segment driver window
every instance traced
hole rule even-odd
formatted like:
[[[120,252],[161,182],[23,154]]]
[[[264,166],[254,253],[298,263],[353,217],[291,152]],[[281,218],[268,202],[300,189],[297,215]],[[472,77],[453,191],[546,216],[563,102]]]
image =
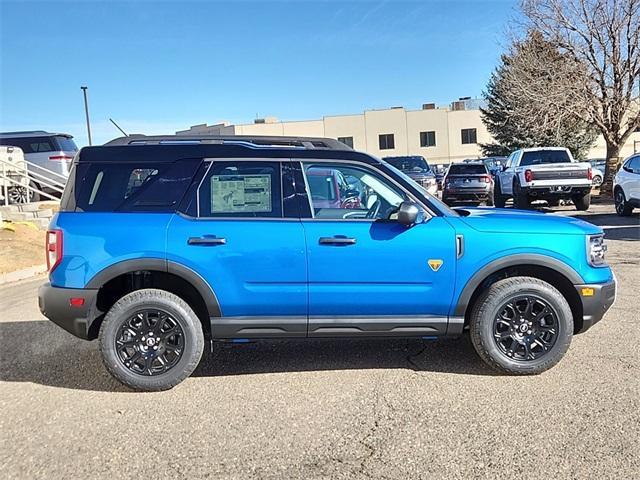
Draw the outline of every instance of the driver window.
[[[392,219],[398,207],[406,198],[405,194],[394,184],[383,176],[369,169],[341,164],[315,163],[303,163],[314,219]]]

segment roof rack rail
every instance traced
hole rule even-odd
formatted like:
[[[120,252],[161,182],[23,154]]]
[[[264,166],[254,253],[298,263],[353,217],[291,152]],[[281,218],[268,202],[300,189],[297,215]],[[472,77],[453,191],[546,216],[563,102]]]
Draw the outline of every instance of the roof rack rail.
[[[350,147],[334,139],[318,137],[267,136],[229,135],[172,135],[150,136],[136,134],[128,136],[116,138],[104,144],[104,146],[145,145],[163,145],[216,144],[241,145],[251,148],[286,148],[340,150],[353,150]]]

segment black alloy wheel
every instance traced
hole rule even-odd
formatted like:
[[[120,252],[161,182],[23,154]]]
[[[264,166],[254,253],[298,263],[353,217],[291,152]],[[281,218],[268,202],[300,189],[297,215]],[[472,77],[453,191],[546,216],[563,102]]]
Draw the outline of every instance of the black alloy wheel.
[[[498,348],[503,354],[511,359],[519,361],[526,361],[537,360],[549,352],[555,344],[558,336],[558,315],[546,301],[535,295],[528,294],[517,296],[504,303],[499,309],[494,321],[493,331],[494,339]]]
[[[184,350],[185,340],[184,333],[180,325],[168,312],[157,309],[142,309],[126,319],[120,326],[114,340],[116,352],[121,363],[130,371],[139,375],[150,376],[163,374],[175,366],[179,361]]]

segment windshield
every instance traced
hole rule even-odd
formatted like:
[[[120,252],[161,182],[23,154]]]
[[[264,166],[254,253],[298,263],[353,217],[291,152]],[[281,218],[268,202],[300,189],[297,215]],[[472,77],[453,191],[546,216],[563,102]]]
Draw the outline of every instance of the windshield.
[[[408,156],[406,157],[389,157],[385,158],[385,162],[386,161],[398,169],[407,172],[426,173],[432,171],[427,161],[423,157],[419,156]]]
[[[449,175],[464,175],[483,174],[487,174],[486,167],[482,164],[452,164],[449,169]]]
[[[571,159],[566,150],[541,150],[535,151],[524,152],[519,166],[526,166],[543,164],[562,163],[570,163]]]

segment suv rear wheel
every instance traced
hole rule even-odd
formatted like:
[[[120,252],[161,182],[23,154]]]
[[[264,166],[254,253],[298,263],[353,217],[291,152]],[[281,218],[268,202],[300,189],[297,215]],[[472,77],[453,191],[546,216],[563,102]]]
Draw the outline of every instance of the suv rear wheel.
[[[481,358],[491,367],[505,373],[517,375],[537,374],[549,369],[559,362],[569,347],[573,332],[573,322],[572,313],[566,300],[560,292],[551,285],[539,279],[530,277],[512,277],[496,282],[479,297],[472,310],[470,327],[471,339],[475,349]]]
[[[188,377],[197,366],[201,358],[204,346],[204,337],[199,319],[187,303],[179,297],[164,290],[144,289],[129,293],[116,302],[108,312],[101,326],[99,336],[99,345],[105,367],[119,381],[134,390],[157,391],[170,389]]]

